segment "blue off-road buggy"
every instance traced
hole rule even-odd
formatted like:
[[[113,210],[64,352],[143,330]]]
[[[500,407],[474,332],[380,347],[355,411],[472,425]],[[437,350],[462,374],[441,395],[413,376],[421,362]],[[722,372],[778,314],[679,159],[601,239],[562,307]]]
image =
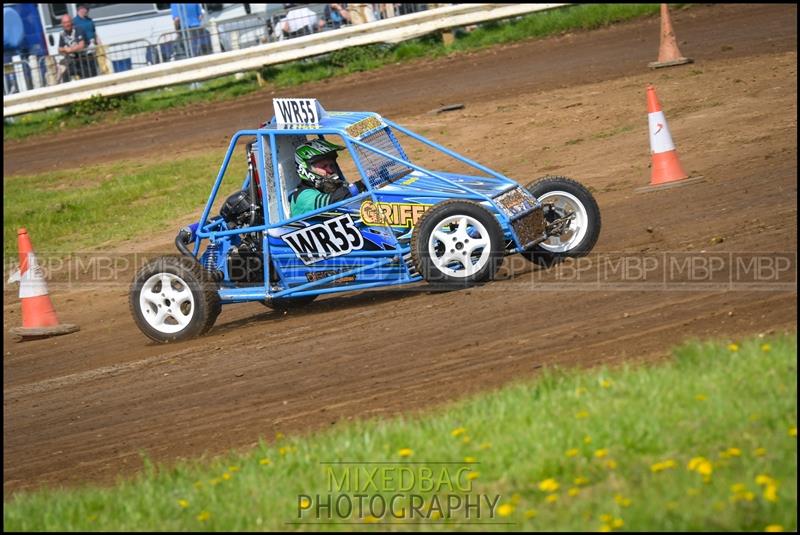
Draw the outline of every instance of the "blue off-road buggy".
[[[212,327],[224,304],[256,300],[276,309],[306,305],[318,295],[427,281],[447,285],[466,285],[492,279],[505,256],[517,253],[543,265],[589,253],[600,233],[600,212],[588,189],[565,177],[545,177],[525,186],[370,112],[326,112],[315,99],[274,99],[275,117],[259,129],[238,131],[233,137],[199,222],[180,230],[175,243],[183,256],[154,258],[136,273],[130,292],[130,307],[137,325],[148,337],[159,342],[172,342],[202,335]],[[351,183],[360,177],[365,191],[292,218],[289,197],[300,185],[295,159],[295,148],[319,137],[343,145],[342,170]],[[398,141],[400,136],[436,150],[435,159],[450,158],[480,172],[480,176],[431,171],[414,162]],[[215,202],[236,146],[244,145],[248,168],[244,183],[221,204]]]

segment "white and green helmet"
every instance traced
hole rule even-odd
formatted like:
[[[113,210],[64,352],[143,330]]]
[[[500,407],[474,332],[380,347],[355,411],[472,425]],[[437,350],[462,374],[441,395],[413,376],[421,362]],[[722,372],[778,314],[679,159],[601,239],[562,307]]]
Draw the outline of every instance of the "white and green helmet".
[[[316,173],[312,170],[312,164],[320,160],[331,157],[335,160],[338,155],[336,152],[345,148],[322,139],[315,139],[298,147],[295,151],[295,161],[297,165],[297,172],[300,179],[313,185],[315,188],[320,189],[326,181],[337,181],[342,180],[340,172],[336,177],[323,176]]]

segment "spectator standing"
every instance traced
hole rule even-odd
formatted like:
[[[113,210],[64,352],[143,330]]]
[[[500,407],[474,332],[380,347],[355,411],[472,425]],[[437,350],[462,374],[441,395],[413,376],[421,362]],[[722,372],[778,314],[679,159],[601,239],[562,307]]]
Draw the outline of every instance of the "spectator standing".
[[[347,8],[350,15],[350,23],[354,25],[375,21],[375,17],[372,4],[350,3]]]
[[[85,53],[87,39],[82,30],[74,26],[71,15],[66,14],[61,17],[62,32],[59,35],[58,52],[64,56],[59,73],[59,82],[67,81],[73,78],[84,78],[88,76],[96,76],[96,64],[92,61],[91,63],[87,61],[86,52]]]
[[[304,6],[290,9],[279,25],[280,32],[279,39],[298,37],[304,35],[308,35],[316,32],[325,24],[323,20],[320,20],[317,14],[309,8]]]
[[[347,8],[348,4],[344,3],[329,3],[331,4],[326,4],[324,14],[325,24],[331,25],[331,29],[337,29],[344,25],[348,24],[350,21],[350,15]]]
[[[95,51],[99,54],[101,42],[97,33],[95,23],[88,15],[89,7],[87,4],[79,4],[77,8],[77,16],[72,20],[75,27],[83,31],[86,37],[86,49],[87,63],[100,63],[101,70],[108,74],[109,70],[105,64],[105,53],[101,62],[99,58],[95,58]],[[94,68],[96,75],[96,65]]]
[[[204,13],[200,3],[171,3],[171,13],[176,29],[180,30],[182,42],[190,44],[186,48],[191,57],[207,54],[211,52],[210,36],[203,26],[203,21]]]
[[[4,7],[3,21],[4,27],[4,64],[12,63],[15,55],[20,54],[20,49],[24,41],[24,32],[23,21],[17,12],[12,7]],[[17,73],[6,71],[5,73],[4,94],[9,93],[15,93],[19,91],[17,80]],[[24,58],[27,59],[27,52]]]

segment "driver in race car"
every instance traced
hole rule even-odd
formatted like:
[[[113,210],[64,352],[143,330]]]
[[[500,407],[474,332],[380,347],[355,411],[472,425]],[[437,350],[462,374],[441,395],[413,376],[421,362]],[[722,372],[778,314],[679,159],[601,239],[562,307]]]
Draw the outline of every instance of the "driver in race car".
[[[297,173],[301,181],[300,185],[289,197],[291,217],[312,211],[355,195],[367,189],[360,180],[354,184],[347,184],[337,163],[338,152],[345,148],[320,138],[304,143],[295,150],[295,160],[297,167]]]

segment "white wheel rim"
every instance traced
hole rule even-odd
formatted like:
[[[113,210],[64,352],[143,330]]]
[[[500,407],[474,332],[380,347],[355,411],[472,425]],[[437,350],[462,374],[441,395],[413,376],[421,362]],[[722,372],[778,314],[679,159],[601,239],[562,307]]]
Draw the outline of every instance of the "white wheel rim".
[[[551,252],[566,252],[577,246],[584,238],[588,229],[588,216],[585,206],[576,196],[564,191],[551,191],[537,198],[544,204],[551,204],[560,218],[571,212],[575,214],[568,225],[561,234],[552,236],[538,245]]]
[[[185,328],[192,319],[195,309],[194,299],[190,288],[182,278],[169,273],[159,273],[150,277],[144,284],[140,293],[139,300],[140,311],[150,326],[162,333],[170,334],[178,332]]]
[[[491,242],[488,231],[479,221],[471,217],[462,215],[456,215],[443,219],[436,227],[428,240],[428,250],[431,260],[438,270],[451,277],[464,278],[471,276],[480,271],[488,263],[491,252]]]

